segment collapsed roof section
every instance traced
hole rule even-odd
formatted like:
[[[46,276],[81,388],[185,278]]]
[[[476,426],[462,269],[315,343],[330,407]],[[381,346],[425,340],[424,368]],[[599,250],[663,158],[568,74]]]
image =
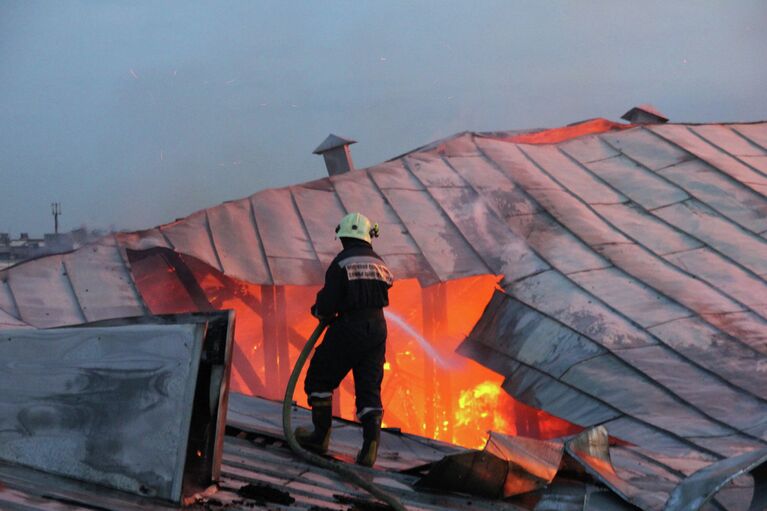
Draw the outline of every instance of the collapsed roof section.
[[[125,251],[164,247],[198,258],[221,272],[255,284],[317,285],[322,282],[323,270],[338,250],[332,227],[348,211],[362,210],[382,226],[377,248],[399,278],[417,278],[423,286],[473,275],[503,275],[502,287],[462,352],[508,377],[504,388],[522,401],[584,426],[604,425],[610,434],[672,456],[661,465],[688,475],[704,463],[765,447],[767,438],[767,220],[767,123],[686,125],[676,124],[629,126],[596,120],[564,128],[534,133],[463,134],[424,147],[380,165],[285,188],[264,191],[196,213],[184,219],[145,231],[117,235],[71,253],[38,259],[0,272],[0,308],[10,317],[39,328],[139,313],[145,308],[129,272]]]

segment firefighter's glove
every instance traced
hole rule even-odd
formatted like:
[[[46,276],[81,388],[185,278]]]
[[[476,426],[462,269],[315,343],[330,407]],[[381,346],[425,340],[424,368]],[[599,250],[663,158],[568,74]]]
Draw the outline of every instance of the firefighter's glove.
[[[324,316],[320,314],[316,305],[316,304],[311,307],[310,311],[312,315],[313,316],[319,320],[326,323],[330,323],[333,318],[333,316]]]

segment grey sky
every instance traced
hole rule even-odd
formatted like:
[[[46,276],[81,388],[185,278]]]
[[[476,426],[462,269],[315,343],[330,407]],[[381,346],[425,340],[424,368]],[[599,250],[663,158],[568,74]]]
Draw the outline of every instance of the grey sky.
[[[651,102],[676,122],[767,120],[767,3],[760,1],[570,1],[281,2],[97,1],[36,2],[0,0],[0,231],[51,232],[50,201],[63,203],[62,228],[88,226],[137,229],[171,221],[193,211],[266,188],[301,182],[326,175],[322,159],[310,153],[329,132],[358,140],[352,154],[358,167],[372,165],[439,138],[461,131],[553,127],[600,115],[615,120],[632,105]]]

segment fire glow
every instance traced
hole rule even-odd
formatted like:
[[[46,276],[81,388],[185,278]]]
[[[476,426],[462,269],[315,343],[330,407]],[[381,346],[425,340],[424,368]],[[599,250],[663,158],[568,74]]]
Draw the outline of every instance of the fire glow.
[[[390,293],[391,306],[386,310],[389,330],[382,394],[385,409],[384,426],[469,447],[483,447],[489,429],[507,434],[548,438],[574,432],[580,429],[562,420],[518,402],[502,389],[503,377],[454,352],[477,322],[496,287],[497,277],[490,275],[455,280],[423,288],[413,279],[396,281]],[[276,400],[282,399],[292,365],[317,322],[308,312],[319,288],[306,286],[261,286],[231,278],[198,260],[166,249],[153,249],[142,252],[129,252],[133,275],[146,304],[156,314],[233,308],[236,312],[235,341],[231,387],[234,391]],[[353,382],[351,373],[334,396],[334,415],[352,420],[355,416]],[[306,398],[300,390],[295,396],[299,404],[306,406]],[[302,390],[303,374],[297,387]]]

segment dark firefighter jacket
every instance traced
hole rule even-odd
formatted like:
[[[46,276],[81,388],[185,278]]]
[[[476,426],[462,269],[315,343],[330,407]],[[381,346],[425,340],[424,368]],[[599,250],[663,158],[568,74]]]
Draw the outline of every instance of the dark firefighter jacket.
[[[319,317],[330,318],[337,314],[342,316],[346,313],[369,309],[379,309],[388,305],[388,291],[393,281],[393,275],[383,261],[366,241],[343,238],[344,248],[331,263],[326,273],[324,286],[319,292],[312,312]]]

